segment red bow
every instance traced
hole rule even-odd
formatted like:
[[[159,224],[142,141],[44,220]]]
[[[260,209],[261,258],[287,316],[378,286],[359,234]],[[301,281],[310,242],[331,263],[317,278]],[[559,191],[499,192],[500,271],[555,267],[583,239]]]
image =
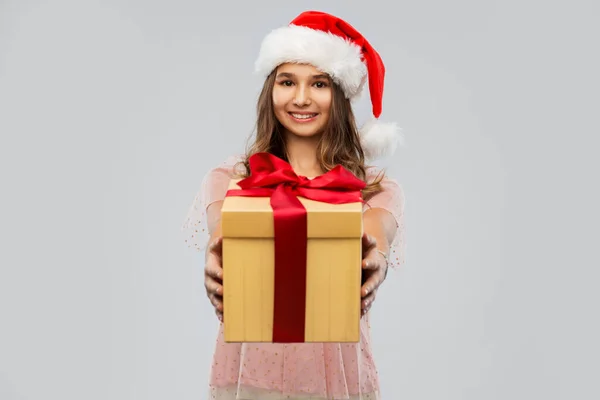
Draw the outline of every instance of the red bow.
[[[335,204],[362,202],[361,190],[367,185],[350,172],[339,165],[330,171],[311,180],[303,176],[296,175],[289,163],[269,153],[256,153],[249,158],[250,176],[238,182],[239,189],[228,190],[226,196],[270,197],[270,204],[273,210],[274,220],[275,274],[273,342],[304,342],[305,322],[307,227],[307,212],[297,196],[317,201]]]

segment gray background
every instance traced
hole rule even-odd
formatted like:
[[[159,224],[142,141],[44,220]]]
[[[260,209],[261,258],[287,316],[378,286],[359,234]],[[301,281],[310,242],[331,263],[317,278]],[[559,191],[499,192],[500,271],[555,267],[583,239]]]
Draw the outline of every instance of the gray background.
[[[301,2],[269,1],[203,3],[199,1],[1,1],[0,8],[1,251],[0,256],[0,400],[124,400],[203,399],[218,325],[204,291],[202,257],[185,248],[179,228],[206,171],[242,147],[252,128],[256,96],[262,80],[252,72],[260,41],[269,30],[286,23],[303,10],[313,8],[338,14],[356,26],[380,50],[388,70],[382,120],[400,122],[407,141],[396,157],[383,161],[406,192],[407,267],[390,274],[372,309],[374,349],[380,372],[384,399],[547,399],[598,399],[599,356],[598,283],[598,119],[599,102],[598,3],[591,1],[437,1]],[[357,105],[360,123],[370,111],[366,100]]]

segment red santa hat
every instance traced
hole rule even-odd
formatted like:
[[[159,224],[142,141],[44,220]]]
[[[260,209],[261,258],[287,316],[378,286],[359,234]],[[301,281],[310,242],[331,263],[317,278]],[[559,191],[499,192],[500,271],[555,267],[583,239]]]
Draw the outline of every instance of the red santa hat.
[[[382,100],[384,84],[385,68],[381,57],[366,39],[354,28],[342,19],[329,14],[317,11],[306,11],[297,16],[289,25],[272,31],[264,39],[254,68],[267,77],[278,65],[289,62],[307,63],[330,75],[333,81],[339,85],[348,99],[353,100],[359,97],[367,80],[372,106],[373,118],[359,129],[362,149],[369,160],[393,154],[400,142],[399,130],[395,123],[382,123],[378,119],[382,111]]]

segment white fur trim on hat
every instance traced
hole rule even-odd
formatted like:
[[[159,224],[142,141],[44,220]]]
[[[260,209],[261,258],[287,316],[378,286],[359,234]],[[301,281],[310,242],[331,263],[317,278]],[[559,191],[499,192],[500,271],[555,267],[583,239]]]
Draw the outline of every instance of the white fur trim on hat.
[[[255,64],[256,71],[266,76],[272,72],[279,65],[288,62],[307,63],[330,75],[335,82],[341,87],[347,98],[353,99],[360,95],[367,78],[367,69],[362,60],[360,47],[351,42],[333,34],[296,25],[290,25],[272,31],[263,40],[258,58]]]
[[[396,123],[385,123],[373,118],[363,125],[359,130],[361,145],[366,159],[373,160],[393,155],[399,145],[403,143],[401,132]]]

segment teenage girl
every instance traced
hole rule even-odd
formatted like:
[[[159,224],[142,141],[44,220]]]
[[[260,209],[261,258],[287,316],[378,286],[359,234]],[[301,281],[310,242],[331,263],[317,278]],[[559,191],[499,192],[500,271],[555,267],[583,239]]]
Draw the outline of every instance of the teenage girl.
[[[393,153],[399,140],[394,124],[379,123],[385,69],[379,55],[364,37],[345,21],[325,13],[310,11],[299,15],[289,25],[273,31],[263,40],[256,67],[266,78],[257,106],[256,138],[246,154],[231,157],[207,173],[182,228],[187,232],[186,243],[200,251],[206,248],[205,269],[205,285],[208,296],[220,321],[209,386],[209,398],[220,400],[247,399],[273,400],[284,399],[338,399],[367,400],[380,398],[380,387],[370,342],[368,313],[390,266],[397,267],[403,264],[403,218],[404,196],[398,183],[365,164],[365,160]],[[314,177],[324,174],[339,164],[367,183],[362,195],[367,203],[364,208],[362,312],[360,323],[360,343],[225,343],[223,333],[223,294],[226,287],[222,281],[220,212],[230,178],[249,176],[248,158],[258,152],[266,152],[287,161],[297,175]],[[368,84],[375,119],[357,129],[351,103]]]

